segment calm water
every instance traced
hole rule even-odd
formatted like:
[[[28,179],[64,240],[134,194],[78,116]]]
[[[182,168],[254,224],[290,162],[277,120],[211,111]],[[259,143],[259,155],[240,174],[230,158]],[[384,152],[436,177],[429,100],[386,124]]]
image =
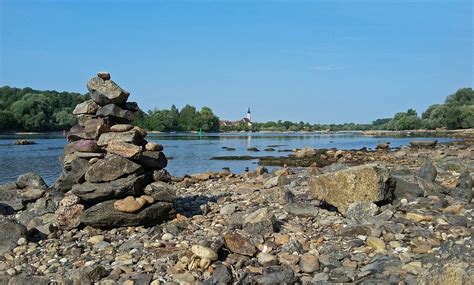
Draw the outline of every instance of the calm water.
[[[201,140],[197,134],[152,134],[146,139],[161,143],[165,148],[165,154],[174,158],[169,161],[167,169],[172,175],[179,176],[186,174],[209,171],[218,171],[225,167],[229,167],[232,172],[240,173],[247,167],[254,169],[257,165],[257,161],[223,161],[209,160],[215,156],[238,155],[265,156],[269,155],[276,156],[285,156],[289,153],[275,151],[271,152],[262,151],[269,146],[276,145],[275,149],[279,150],[307,147],[322,148],[359,149],[363,147],[374,148],[378,142],[390,142],[392,147],[408,145],[414,138],[394,138],[366,137],[356,134],[258,134],[240,133],[238,134],[207,134]],[[15,181],[18,175],[31,171],[39,173],[50,186],[59,176],[61,170],[58,158],[62,153],[66,140],[59,134],[48,134],[46,135],[0,135],[0,184]],[[36,145],[17,146],[13,144],[14,140],[22,138],[36,141]],[[250,152],[246,149],[250,147],[257,147],[261,152]],[[227,151],[221,147],[235,148],[235,151]],[[437,138],[441,143],[450,140],[445,138]]]

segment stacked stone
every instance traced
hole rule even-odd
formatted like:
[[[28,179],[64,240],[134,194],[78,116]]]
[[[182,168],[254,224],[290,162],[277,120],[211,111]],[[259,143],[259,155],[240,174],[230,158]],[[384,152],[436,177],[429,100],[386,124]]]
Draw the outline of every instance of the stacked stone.
[[[162,187],[155,191],[148,191],[148,195],[143,196],[145,187],[157,180],[165,181],[170,178],[165,169],[167,161],[160,144],[146,141],[147,131],[131,124],[136,113],[140,110],[136,102],[127,102],[130,93],[123,89],[110,79],[110,74],[106,72],[99,72],[97,76],[88,81],[87,86],[91,99],[77,105],[73,112],[78,119],[78,124],[71,128],[61,161],[62,167],[62,175],[55,184],[55,188],[63,192],[69,192],[76,196],[80,204],[88,208],[81,217],[84,223],[92,225],[100,219],[107,222],[112,226],[138,225],[157,222],[163,218],[154,216],[149,221],[149,215],[140,218],[139,212],[147,208],[166,215],[173,207],[171,198],[166,194],[167,201],[162,200],[163,193],[157,193]],[[88,215],[88,211],[94,212],[95,218]],[[122,215],[132,215],[124,219]],[[109,217],[115,213],[115,217]],[[105,217],[108,213],[109,219]],[[65,203],[71,207],[70,203]],[[67,208],[62,211],[67,212]],[[160,207],[160,211],[155,210]]]

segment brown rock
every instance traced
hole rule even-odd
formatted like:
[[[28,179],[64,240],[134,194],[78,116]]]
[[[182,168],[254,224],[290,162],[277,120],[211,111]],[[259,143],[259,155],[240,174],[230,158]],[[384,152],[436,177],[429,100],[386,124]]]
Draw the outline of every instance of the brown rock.
[[[122,200],[118,200],[114,202],[114,208],[119,211],[127,213],[131,213],[136,212],[142,208],[144,204],[139,203],[133,196],[129,196]]]
[[[100,71],[102,72],[97,72],[97,76],[102,79],[105,80],[110,80],[111,78],[111,76],[109,72],[108,72]]]
[[[85,122],[84,123],[84,131],[87,136],[92,138],[97,139],[102,135],[100,134],[106,133],[110,131],[110,122],[106,119],[102,118],[98,118],[96,119],[92,119]]]
[[[249,239],[237,233],[228,233],[224,235],[224,239],[226,246],[231,252],[244,255],[251,256],[256,255],[254,254],[258,251],[257,250],[253,244],[251,243]]]
[[[133,144],[119,141],[113,141],[109,142],[106,148],[107,152],[111,153],[127,158],[135,158],[139,157],[142,151],[142,148]]]
[[[130,124],[117,124],[110,127],[110,130],[113,132],[125,132],[130,130],[134,128],[134,126]]]
[[[145,149],[148,151],[163,151],[164,149],[162,145],[154,142],[149,142],[145,145]]]

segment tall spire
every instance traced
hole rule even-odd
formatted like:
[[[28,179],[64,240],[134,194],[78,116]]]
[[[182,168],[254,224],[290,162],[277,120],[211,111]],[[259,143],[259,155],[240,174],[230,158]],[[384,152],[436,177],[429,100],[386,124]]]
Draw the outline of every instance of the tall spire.
[[[248,112],[246,113],[250,114],[251,113],[250,108],[249,106],[248,108]]]
[[[250,106],[248,109],[247,116],[246,116],[250,123],[251,121],[251,117]]]

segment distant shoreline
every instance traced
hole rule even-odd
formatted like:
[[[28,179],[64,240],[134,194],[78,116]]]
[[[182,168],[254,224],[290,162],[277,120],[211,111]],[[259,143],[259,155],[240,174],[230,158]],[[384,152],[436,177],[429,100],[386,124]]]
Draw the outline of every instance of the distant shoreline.
[[[359,130],[347,131],[265,131],[249,132],[241,131],[219,132],[206,132],[202,134],[238,134],[251,133],[274,134],[359,134],[365,136],[397,137],[441,137],[464,138],[474,139],[474,129],[441,130],[403,130],[399,131],[383,130],[375,130],[363,131]],[[1,132],[0,135],[36,135],[61,134],[61,131],[52,131],[48,132]],[[150,134],[199,134],[199,132],[195,131],[188,132],[184,131],[171,132],[147,131]]]

